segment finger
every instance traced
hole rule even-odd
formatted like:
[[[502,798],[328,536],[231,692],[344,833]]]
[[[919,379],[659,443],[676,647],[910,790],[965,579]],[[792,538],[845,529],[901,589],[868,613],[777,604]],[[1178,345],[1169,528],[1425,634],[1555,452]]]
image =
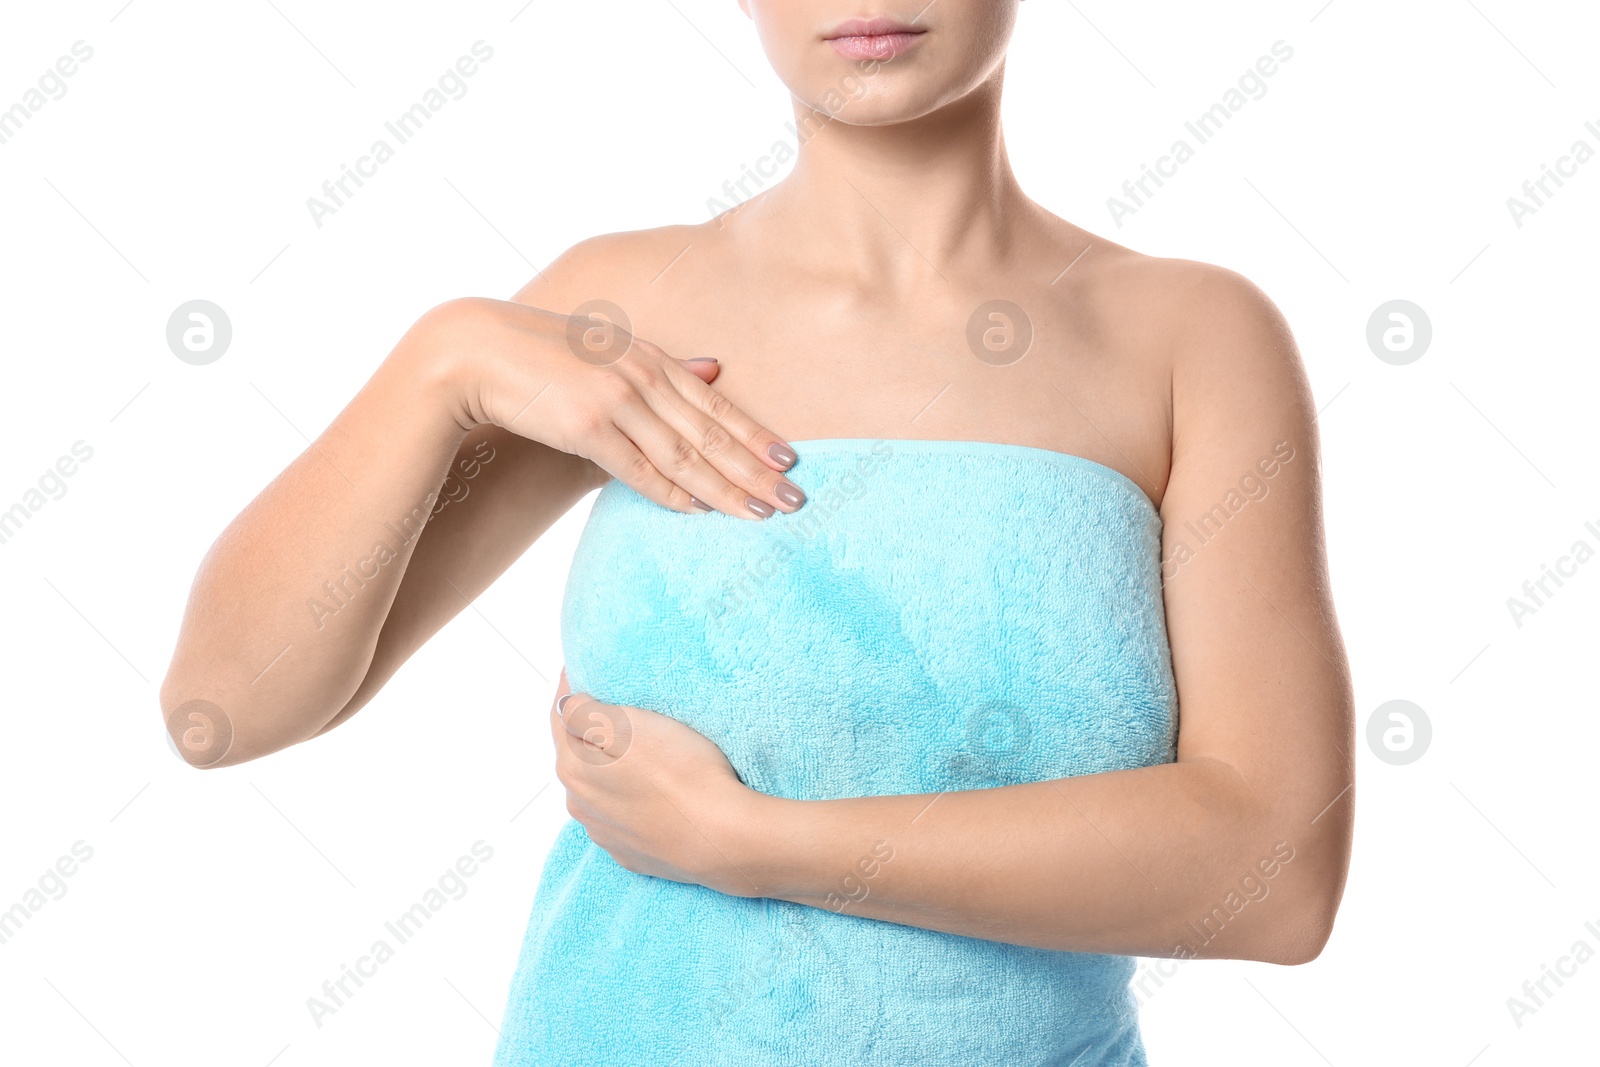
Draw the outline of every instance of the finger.
[[[777,511],[792,512],[804,504],[805,494],[783,475],[797,460],[793,449],[774,433],[757,423],[699,376],[649,342],[637,340],[615,367],[632,381],[644,404],[623,405],[613,411],[613,421],[657,465],[663,475],[712,507],[742,518],[765,518]]]
[[[609,767],[628,746],[613,743],[618,733],[613,726],[614,718],[602,711],[586,713],[576,720],[579,724],[575,729],[563,715],[562,710],[552,706],[550,717],[552,736],[556,751],[557,776],[566,784],[570,796],[576,784],[575,778],[584,766]],[[565,710],[570,715],[577,706],[594,708],[599,703],[591,700],[581,706],[576,698],[567,702]],[[609,753],[604,746],[610,746],[613,750]]]
[[[631,745],[634,734],[633,709],[596,700],[586,694],[574,693],[563,698],[558,714],[571,742],[571,750],[588,762],[608,764],[621,757]]]
[[[559,740],[560,733],[564,732],[559,713],[562,699],[570,692],[570,688],[564,666],[563,667],[558,680],[558,684],[552,699],[550,714],[552,729],[552,736]]]
[[[742,483],[726,474],[709,460],[702,449],[707,446],[686,439],[664,420],[647,403],[615,411],[613,416],[619,428],[671,487],[669,494],[678,510],[720,511],[736,518],[757,521],[771,516],[777,510],[766,497],[771,495],[748,479]],[[688,509],[678,504],[679,500],[688,502]]]
[[[770,469],[730,436],[727,430],[704,415],[683,413],[690,409],[689,401],[677,393],[677,402],[656,401],[679,412],[677,418],[688,434],[675,429],[651,404],[629,404],[613,411],[613,421],[670,482],[697,499],[726,514],[745,519],[766,519],[778,511],[793,512],[804,503],[804,493],[780,474]],[[697,420],[705,424],[703,431],[693,427]]]
[[[750,455],[769,471],[784,472],[792,468],[797,458],[793,449],[784,439],[749,416],[708,383],[713,379],[707,378],[697,383],[673,376],[683,396],[692,403],[699,416],[690,425],[702,436],[713,423],[718,424]],[[762,471],[752,470],[752,474],[759,475]]]
[[[658,469],[655,463],[641,451],[625,432],[613,426],[612,432],[605,434],[589,456],[590,460],[644,497],[667,508],[684,513],[702,514],[711,509],[710,505],[700,506],[695,503],[696,497],[688,490],[676,484]]]
[[[680,366],[694,374],[702,381],[708,383],[714,380],[719,373],[720,365],[716,359],[711,357],[694,357],[686,360],[675,360]]]
[[[565,725],[567,712],[572,705],[585,698],[585,694],[569,691],[558,697],[555,703],[556,713]]]
[[[795,449],[749,416],[692,371],[648,341],[637,341],[615,368],[630,379],[648,408],[739,491],[731,501],[719,501],[694,492],[694,485],[685,485],[696,497],[723,510],[747,508],[747,497],[767,506],[753,509],[759,519],[776,510],[790,512],[805,504],[805,493],[781,474],[795,465]],[[612,418],[645,454],[657,454],[631,430],[649,431],[635,420],[641,411],[622,408]],[[676,470],[665,467],[660,472],[677,483]],[[694,470],[694,457],[680,459],[686,470]],[[678,455],[668,452],[669,465]]]
[[[550,731],[553,743],[555,747],[558,773],[561,768],[560,763],[566,735],[565,727],[556,709],[553,705],[549,714]]]
[[[792,512],[804,504],[804,493],[784,475],[798,459],[793,448],[782,438],[757,422],[705,381],[690,375],[669,373],[669,379],[679,394],[665,418],[734,484],[743,486],[749,493],[783,511]]]

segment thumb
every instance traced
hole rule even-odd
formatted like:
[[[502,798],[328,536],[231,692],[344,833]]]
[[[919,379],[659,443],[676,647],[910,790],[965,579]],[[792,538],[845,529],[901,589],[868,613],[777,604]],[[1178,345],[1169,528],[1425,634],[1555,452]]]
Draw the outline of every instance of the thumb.
[[[684,367],[697,375],[704,381],[708,383],[715,379],[720,369],[720,363],[713,357],[695,357],[687,360],[680,361]]]

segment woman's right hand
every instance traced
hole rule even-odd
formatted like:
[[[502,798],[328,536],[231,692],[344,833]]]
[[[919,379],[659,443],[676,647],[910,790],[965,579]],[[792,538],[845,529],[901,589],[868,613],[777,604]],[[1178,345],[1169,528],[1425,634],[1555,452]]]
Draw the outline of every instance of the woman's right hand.
[[[424,316],[434,342],[424,346],[441,359],[462,428],[489,423],[564,452],[583,457],[653,501],[680,512],[720,511],[735,517],[759,520],[778,510],[793,512],[805,502],[804,494],[781,474],[795,463],[795,452],[778,436],[753,420],[709,384],[719,372],[715,360],[679,360],[603,318],[578,318],[515,302],[473,297],[449,301]]]
[[[667,508],[700,515],[690,495],[733,517],[756,519],[798,507],[804,496],[780,496],[794,452],[710,387],[717,364],[680,361],[604,323],[545,311],[529,303],[469,298],[444,303],[422,315],[323,432],[233,519],[205,555],[192,584],[176,649],[161,687],[160,706],[172,743],[194,767],[239,764],[328,731],[366,705],[408,657],[502,574],[532,543],[609,474]],[[196,707],[231,739],[224,747],[191,744]],[[569,271],[568,285],[590,289],[585,270]]]

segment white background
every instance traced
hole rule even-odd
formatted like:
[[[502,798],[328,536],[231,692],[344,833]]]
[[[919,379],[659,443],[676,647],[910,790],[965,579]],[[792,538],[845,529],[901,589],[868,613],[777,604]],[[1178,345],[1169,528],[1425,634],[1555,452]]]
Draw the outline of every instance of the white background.
[[[787,135],[788,103],[734,0],[310,4],[302,0],[103,0],[73,5],[9,5],[0,39],[0,109],[12,105],[79,39],[95,54],[0,152],[0,341],[4,367],[0,511],[13,505],[80,439],[94,454],[0,551],[5,721],[0,910],[17,902],[79,840],[94,853],[0,950],[0,1060],[81,1065],[487,1063],[543,856],[566,811],[552,777],[545,714],[561,660],[556,622],[565,571],[587,501],[413,660],[357,719],[320,741],[241,767],[199,774],[169,750],[155,702],[192,574],[216,533],[332,419],[418,313],[456,294],[508,295],[568,245],[591,234],[707,218],[707,199]],[[1517,227],[1505,202],[1600,120],[1593,5],[1457,0],[1203,3],[1026,2],[1008,66],[1007,143],[1026,190],[1057,213],[1140,251],[1223,263],[1260,283],[1295,326],[1320,408],[1335,597],[1353,662],[1361,726],[1355,859],[1336,931],[1322,958],[1299,969],[1229,962],[1186,963],[1148,1002],[1143,1019],[1153,1064],[1479,1064],[1592,1063],[1600,960],[1585,965],[1518,1027],[1505,1002],[1581,939],[1600,950],[1600,871],[1593,846],[1597,560],[1517,627],[1505,601],[1600,523],[1594,461],[1597,160]],[[456,99],[319,230],[304,204],[480,38],[495,51]],[[1105,203],[1281,39],[1295,51],[1256,100],[1119,229]],[[480,839],[494,858],[337,1013],[316,1027],[305,1004]],[[209,367],[180,363],[165,344],[168,314],[195,297],[217,302],[233,321],[233,346]],[[1431,349],[1406,367],[1380,362],[1364,339],[1372,310],[1396,297],[1420,304],[1434,325]],[[1427,754],[1403,767],[1380,761],[1365,742],[1367,716],[1390,699],[1416,701],[1434,726]]]

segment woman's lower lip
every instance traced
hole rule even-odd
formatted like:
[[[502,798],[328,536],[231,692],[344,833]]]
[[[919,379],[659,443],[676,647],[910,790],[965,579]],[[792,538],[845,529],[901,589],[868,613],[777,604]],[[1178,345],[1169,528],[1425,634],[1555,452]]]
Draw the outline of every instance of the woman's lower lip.
[[[925,33],[903,33],[894,33],[841,37],[829,39],[827,43],[840,55],[847,58],[861,60],[887,60],[902,54],[914,47],[925,37]]]

